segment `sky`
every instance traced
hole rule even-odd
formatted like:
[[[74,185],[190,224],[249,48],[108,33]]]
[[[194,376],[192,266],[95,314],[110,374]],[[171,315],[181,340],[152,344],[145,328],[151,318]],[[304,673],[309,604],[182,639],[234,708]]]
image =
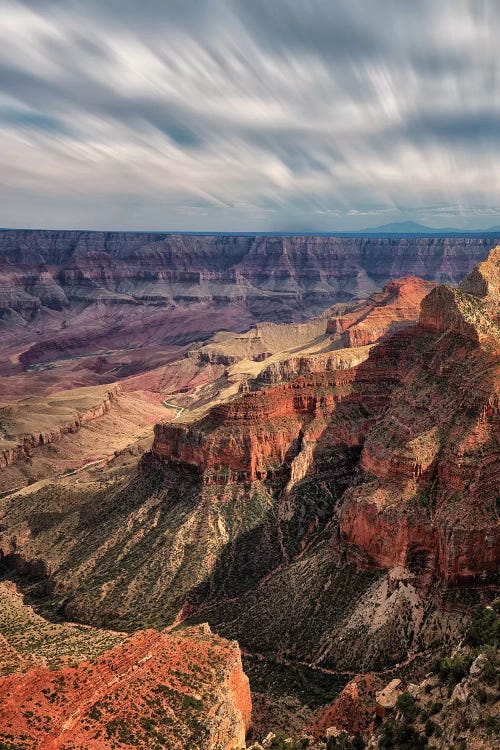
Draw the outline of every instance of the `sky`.
[[[145,0],[0,0],[0,226],[175,231],[353,231],[394,221],[412,220],[436,227],[483,228],[500,224],[500,2],[483,0]]]

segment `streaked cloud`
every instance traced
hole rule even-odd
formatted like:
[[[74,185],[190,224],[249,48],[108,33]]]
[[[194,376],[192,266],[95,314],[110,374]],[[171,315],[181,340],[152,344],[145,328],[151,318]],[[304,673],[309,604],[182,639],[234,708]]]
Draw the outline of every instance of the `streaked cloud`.
[[[368,226],[408,218],[434,225],[485,226],[500,222],[500,127],[499,57],[496,50],[500,16],[500,4],[493,1],[444,0],[403,3],[398,0],[286,0],[142,0],[0,0],[0,225],[148,229],[324,231]]]

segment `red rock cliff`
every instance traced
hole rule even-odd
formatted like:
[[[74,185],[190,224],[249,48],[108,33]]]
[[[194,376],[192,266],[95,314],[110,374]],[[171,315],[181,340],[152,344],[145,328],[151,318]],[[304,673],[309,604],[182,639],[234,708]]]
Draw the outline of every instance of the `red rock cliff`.
[[[197,467],[206,482],[251,481],[270,477],[286,468],[293,483],[314,472],[315,461],[339,445],[363,446],[359,468],[364,472],[364,481],[348,490],[341,504],[339,520],[342,540],[365,555],[365,564],[387,567],[403,565],[450,581],[494,574],[500,555],[500,543],[496,499],[500,476],[498,442],[500,433],[499,336],[492,297],[487,302],[461,290],[440,285],[423,299],[419,325],[403,328],[373,348],[365,361],[347,370],[314,373],[266,390],[255,392],[213,409],[205,419],[193,425],[157,425],[153,453],[165,460]],[[497,255],[493,253],[493,268],[497,268]]]
[[[439,286],[423,300],[420,321],[404,353],[399,356],[401,384],[388,401],[387,406],[366,438],[360,464],[375,480],[347,491],[341,513],[341,532],[346,541],[365,551],[380,566],[409,565],[423,572],[436,570],[447,580],[471,579],[479,576],[485,579],[497,569],[500,556],[500,533],[495,499],[500,481],[500,458],[498,447],[500,432],[500,334],[494,318],[499,304],[490,297],[488,303],[460,290]],[[497,273],[499,256],[495,250],[488,261]],[[380,358],[380,349],[371,350],[374,359]]]

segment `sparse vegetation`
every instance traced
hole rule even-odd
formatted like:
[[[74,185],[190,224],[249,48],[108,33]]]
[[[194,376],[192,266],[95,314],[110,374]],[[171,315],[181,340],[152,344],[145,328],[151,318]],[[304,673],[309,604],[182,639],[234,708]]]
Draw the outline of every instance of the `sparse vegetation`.
[[[447,656],[437,662],[435,669],[441,680],[451,685],[455,685],[458,683],[465,677],[469,670],[473,660],[472,654],[458,654],[454,656]]]

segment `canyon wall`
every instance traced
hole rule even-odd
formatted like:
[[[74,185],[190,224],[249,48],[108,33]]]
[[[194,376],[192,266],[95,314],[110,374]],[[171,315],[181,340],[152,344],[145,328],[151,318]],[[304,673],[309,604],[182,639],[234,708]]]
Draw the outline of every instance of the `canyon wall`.
[[[28,230],[2,230],[0,234],[0,306],[4,316],[8,310],[24,315],[35,314],[41,306],[60,310],[77,303],[166,305],[210,301],[218,305],[246,302],[258,318],[283,319],[303,316],[305,310],[324,308],[336,301],[344,301],[365,296],[391,279],[409,275],[455,284],[478,262],[483,259],[492,243],[491,238],[430,238],[418,237],[396,238],[304,236],[234,236]],[[279,302],[276,308],[269,304],[271,298]]]
[[[429,237],[383,238],[379,237],[178,235],[173,234],[28,230],[0,230],[0,336],[6,355],[0,365],[0,375],[12,376],[68,358],[141,350],[144,346],[179,347],[208,338],[217,330],[241,332],[262,321],[284,322],[303,321],[335,304],[364,299],[390,281],[408,275],[455,285],[480,261],[484,259],[493,240],[487,237]],[[344,344],[360,345],[374,339],[370,325],[362,322],[344,335]],[[89,375],[89,383],[103,382],[99,375]],[[139,356],[137,367],[146,367]],[[46,376],[31,379],[42,382]]]

